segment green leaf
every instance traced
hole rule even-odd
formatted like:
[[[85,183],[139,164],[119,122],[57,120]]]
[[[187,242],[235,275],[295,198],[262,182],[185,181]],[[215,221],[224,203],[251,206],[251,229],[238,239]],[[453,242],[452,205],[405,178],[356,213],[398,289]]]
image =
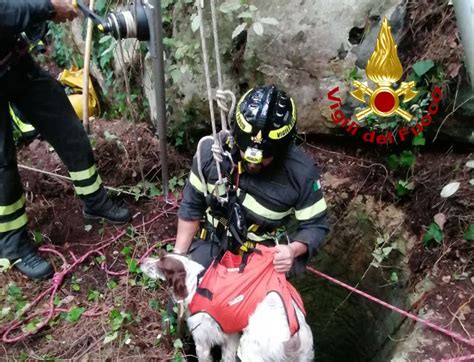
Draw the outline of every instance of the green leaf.
[[[386,247],[382,249],[383,254],[385,257],[389,255],[393,249],[393,247],[391,246],[387,247]]]
[[[39,323],[40,322],[36,319],[33,319],[23,328],[25,332],[35,332]]]
[[[72,284],[72,289],[75,291],[80,291],[80,289],[81,289],[79,284]]]
[[[151,197],[160,196],[162,193],[156,186],[155,184],[151,184],[149,188],[149,196]]]
[[[421,77],[431,69],[434,67],[434,62],[431,60],[422,60],[424,61],[419,61],[413,65],[413,69],[415,72],[417,76]]]
[[[260,36],[263,35],[264,31],[264,29],[262,23],[258,22],[254,22],[256,23],[253,23],[252,27],[255,33]]]
[[[265,17],[267,18],[261,18],[260,21],[261,22],[265,24],[272,25],[278,25],[279,23],[275,18],[269,17]]]
[[[201,18],[198,14],[194,14],[191,21],[191,28],[193,33],[197,31],[200,28],[201,24]]]
[[[70,322],[74,322],[79,320],[82,314],[84,313],[85,309],[84,307],[74,307],[67,313],[66,320]]]
[[[128,268],[131,273],[137,273],[139,270],[138,263],[135,259],[131,259],[131,257],[127,262]]]
[[[107,4],[107,0],[97,0],[96,5],[95,3],[95,8],[97,12],[101,14],[101,13],[105,12]]]
[[[397,283],[399,281],[398,276],[399,275],[395,272],[392,272],[391,275],[390,279],[393,283]]]
[[[250,12],[246,11],[243,12],[238,15],[238,18],[253,18],[253,16]]]
[[[38,231],[35,230],[32,232],[34,241],[39,244],[40,243],[42,243],[43,239],[43,235]]]
[[[174,342],[173,344],[174,348],[179,349],[183,348],[183,341],[182,343],[181,339],[177,338]]]
[[[403,167],[408,168],[412,166],[415,162],[416,160],[416,156],[410,151],[403,151],[401,155],[400,156],[400,166]]]
[[[393,154],[390,154],[386,159],[386,163],[389,169],[394,170],[398,168],[399,166],[399,159],[397,155]]]
[[[98,301],[100,297],[100,292],[96,290],[91,290],[93,291],[89,291],[87,298],[88,301]]]
[[[420,133],[414,137],[412,143],[413,145],[418,146],[424,146],[426,142],[426,140],[423,135],[424,134]]]
[[[0,273],[2,273],[9,269],[11,265],[9,259],[3,258],[1,259],[0,260]]]
[[[397,184],[396,185],[396,191],[397,195],[401,197],[405,196],[411,192],[415,187],[413,182],[410,182],[402,180],[398,180]]]
[[[131,251],[131,247],[130,246],[126,246],[122,249],[121,254],[125,256],[130,255]]]
[[[159,305],[158,301],[157,301],[153,299],[148,302],[150,308],[156,311],[160,311],[159,310],[160,305]]]
[[[474,240],[474,223],[471,223],[468,228],[464,234],[464,239],[467,240]]]
[[[105,42],[110,41],[114,38],[110,35],[105,35],[100,38],[99,43],[100,44],[107,43]]]
[[[227,14],[237,10],[241,7],[241,5],[239,1],[228,1],[224,3],[219,7],[219,9],[220,11]]]
[[[438,245],[440,244],[444,237],[442,230],[439,227],[436,223],[431,223],[428,228],[426,232],[423,236],[423,241],[426,247],[430,245],[429,241],[433,241]]]
[[[105,139],[109,141],[118,139],[119,138],[115,135],[106,130],[105,129],[104,134]]]
[[[112,279],[107,282],[107,286],[109,289],[113,289],[117,287],[118,285],[116,281]]]
[[[243,23],[239,25],[234,29],[234,30],[232,34],[232,39],[238,36],[241,32],[245,30],[247,26],[247,23]]]
[[[104,345],[113,341],[118,338],[118,331],[114,331],[114,332],[105,336],[103,343]]]

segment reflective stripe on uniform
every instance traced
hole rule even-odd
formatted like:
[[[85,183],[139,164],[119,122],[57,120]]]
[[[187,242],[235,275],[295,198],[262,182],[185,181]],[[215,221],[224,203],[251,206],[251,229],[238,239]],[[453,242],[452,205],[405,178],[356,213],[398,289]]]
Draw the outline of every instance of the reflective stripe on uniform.
[[[27,224],[28,221],[27,216],[24,212],[22,215],[21,215],[17,218],[13,220],[8,222],[0,223],[0,232],[6,232],[14,230],[19,229]]]
[[[94,163],[94,165],[87,169],[82,171],[79,171],[69,172],[70,175],[72,180],[75,181],[79,181],[86,180],[92,177],[96,172],[96,166]]]
[[[204,193],[204,188],[202,183],[199,177],[192,172],[190,174],[189,181],[192,186],[198,191],[202,193]]]
[[[275,238],[271,235],[267,233],[266,233],[262,235],[258,235],[254,233],[250,232],[247,233],[247,238],[252,241],[259,242],[270,239],[274,239]]]
[[[195,174],[195,173],[191,171],[189,179],[190,184],[200,193],[204,193],[204,188],[202,183],[200,177]],[[226,194],[226,186],[225,179],[224,177],[223,183],[217,185],[217,191],[219,196],[222,196]],[[216,187],[216,185],[208,183],[206,185],[208,193],[214,194],[214,191]]]
[[[295,215],[297,219],[301,221],[308,220],[326,210],[327,206],[324,198],[323,198],[318,201],[312,205],[300,210],[295,210]]]
[[[252,195],[246,194],[242,203],[243,206],[251,211],[256,214],[271,220],[280,220],[289,215],[293,212],[293,209],[290,209],[284,212],[279,212],[273,211],[265,207],[258,202]],[[238,195],[240,194],[240,190],[238,190]]]
[[[4,216],[9,215],[13,213],[21,208],[25,205],[25,196],[23,195],[22,194],[21,198],[14,203],[6,206],[0,206],[0,216]]]
[[[215,217],[213,217],[208,211],[206,214],[206,218],[209,223],[215,227],[218,227],[219,223],[219,219]]]
[[[247,236],[248,239],[255,242],[260,242],[265,240],[272,239],[275,237],[268,233],[267,233],[260,235],[255,234],[254,232],[248,231]],[[206,214],[206,218],[208,222],[212,225],[217,228],[219,224],[219,219],[214,217],[207,212]],[[247,229],[250,230],[251,226]]]
[[[88,195],[93,193],[100,189],[101,184],[102,186],[102,181],[99,175],[97,175],[97,178],[95,182],[91,185],[82,187],[76,186],[74,186],[75,189],[77,194],[80,195]]]
[[[11,106],[10,104],[9,108],[9,112],[12,119],[15,124],[22,133],[26,134],[26,133],[34,131],[35,129],[31,124],[25,123],[18,117]]]

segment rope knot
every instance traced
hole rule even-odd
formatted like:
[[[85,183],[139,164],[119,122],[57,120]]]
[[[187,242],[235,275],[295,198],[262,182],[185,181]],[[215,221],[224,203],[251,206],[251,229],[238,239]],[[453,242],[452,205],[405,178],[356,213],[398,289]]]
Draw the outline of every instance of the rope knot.
[[[64,273],[62,272],[56,272],[52,278],[53,286],[58,287],[62,284],[64,277]]]
[[[213,154],[214,160],[217,162],[222,163],[223,159],[222,154],[223,156],[223,151],[220,145],[216,143],[213,143],[211,147],[211,150]]]

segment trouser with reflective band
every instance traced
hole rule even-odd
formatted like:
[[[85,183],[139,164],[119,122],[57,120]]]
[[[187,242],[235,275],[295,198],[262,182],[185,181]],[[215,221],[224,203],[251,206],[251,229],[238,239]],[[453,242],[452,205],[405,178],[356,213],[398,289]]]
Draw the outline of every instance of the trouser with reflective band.
[[[9,110],[10,116],[13,122],[13,126],[17,128],[17,129],[21,134],[22,137],[27,137],[25,138],[33,137],[37,135],[37,131],[35,129],[28,121],[24,119],[24,117],[14,106],[10,105],[9,106]]]
[[[12,69],[0,78],[0,257],[12,259],[23,256],[35,249],[26,232],[26,217],[23,199],[23,192],[17,166],[12,130],[12,123],[9,113],[9,103],[15,106],[44,138],[52,145],[68,169],[72,178],[76,192],[88,208],[101,207],[107,200],[107,195],[96,169],[92,150],[88,137],[76,115],[60,83],[42,69],[28,56],[24,56]]]

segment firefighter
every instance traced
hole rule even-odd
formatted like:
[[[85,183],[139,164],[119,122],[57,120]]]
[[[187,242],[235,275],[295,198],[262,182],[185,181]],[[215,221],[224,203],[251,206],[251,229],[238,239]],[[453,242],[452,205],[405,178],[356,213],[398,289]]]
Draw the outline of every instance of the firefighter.
[[[213,191],[218,175],[213,155],[213,140],[205,141],[194,157],[190,176],[184,190],[184,195],[178,214],[178,227],[175,252],[183,254],[189,253],[191,258],[207,268],[223,248],[240,254],[259,243],[276,248],[274,267],[277,272],[302,272],[308,260],[320,247],[329,229],[326,214],[327,207],[322,193],[318,170],[311,158],[293,144],[296,133],[296,107],[293,99],[273,85],[251,89],[241,98],[236,107],[233,135],[236,145],[229,145],[228,139],[222,139],[223,149],[229,151],[231,159],[224,157],[220,167],[228,183],[227,191],[222,187],[218,194],[229,201],[221,202],[205,190]],[[204,182],[197,167],[200,163]],[[282,233],[282,227],[286,228],[286,232]]]
[[[83,213],[86,218],[106,220],[113,223],[126,223],[130,218],[130,211],[113,203],[104,188],[97,171],[91,146],[88,137],[76,115],[61,85],[49,74],[40,68],[28,53],[28,46],[23,33],[27,33],[49,20],[61,22],[75,18],[77,14],[70,0],[0,0],[0,258],[8,258],[17,269],[31,279],[41,279],[49,277],[55,272],[48,262],[38,255],[35,247],[27,231],[27,216],[25,212],[25,200],[17,166],[12,130],[12,122],[9,113],[9,104],[19,110],[54,148],[67,167],[73,182],[76,193],[81,199],[84,206]]]

